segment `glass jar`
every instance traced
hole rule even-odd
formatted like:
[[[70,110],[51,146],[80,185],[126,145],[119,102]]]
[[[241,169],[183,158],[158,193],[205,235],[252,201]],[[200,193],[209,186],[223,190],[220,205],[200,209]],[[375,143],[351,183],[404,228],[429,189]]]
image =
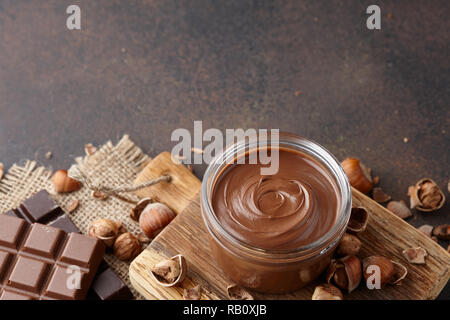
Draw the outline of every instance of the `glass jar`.
[[[228,276],[237,284],[259,292],[268,293],[285,293],[294,291],[306,285],[318,277],[329,264],[336,247],[345,231],[350,216],[351,206],[351,191],[346,175],[336,158],[320,145],[312,141],[290,133],[279,133],[279,148],[290,149],[305,154],[317,162],[327,171],[334,181],[338,191],[337,197],[338,201],[337,215],[334,224],[327,233],[312,243],[290,250],[268,250],[250,245],[235,237],[223,227],[213,210],[212,201],[215,185],[224,169],[229,165],[232,159],[236,159],[250,150],[256,150],[260,148],[272,148],[269,141],[241,141],[227,148],[210,163],[203,178],[201,200],[201,207],[203,219],[208,232],[211,251],[217,263]]]

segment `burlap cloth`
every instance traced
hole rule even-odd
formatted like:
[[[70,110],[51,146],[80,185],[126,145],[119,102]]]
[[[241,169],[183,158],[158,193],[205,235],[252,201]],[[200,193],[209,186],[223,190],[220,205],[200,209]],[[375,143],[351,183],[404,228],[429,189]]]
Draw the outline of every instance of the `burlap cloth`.
[[[101,217],[122,221],[128,231],[136,235],[140,232],[138,224],[129,218],[129,213],[133,205],[116,199],[112,197],[102,201],[93,197],[91,192],[86,186],[75,192],[67,194],[55,194],[51,182],[52,169],[38,167],[36,162],[27,160],[23,165],[15,164],[8,171],[0,182],[0,212],[4,212],[19,205],[24,200],[41,189],[47,189],[64,210],[74,200],[80,200],[79,207],[73,212],[68,214],[82,232],[86,234],[89,223],[94,219]],[[93,180],[109,186],[127,185],[132,183],[137,174],[150,159],[150,158],[125,135],[115,146],[110,140],[95,153],[89,156],[76,158],[76,165]],[[130,283],[128,275],[129,263],[118,260],[111,254],[106,254],[105,259],[111,267],[128,285],[137,299],[144,299],[141,295],[136,292]],[[132,195],[126,194],[131,198],[138,199]]]

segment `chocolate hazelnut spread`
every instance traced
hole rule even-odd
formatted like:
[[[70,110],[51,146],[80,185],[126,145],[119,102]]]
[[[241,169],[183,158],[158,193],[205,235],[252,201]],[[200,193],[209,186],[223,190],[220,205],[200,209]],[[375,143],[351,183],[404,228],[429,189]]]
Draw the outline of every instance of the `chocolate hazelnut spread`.
[[[212,205],[214,212],[223,228],[236,238],[249,245],[266,250],[292,250],[312,243],[319,239],[332,229],[336,221],[339,207],[338,188],[330,173],[318,162],[305,154],[289,149],[279,148],[279,170],[275,175],[260,175],[261,164],[238,164],[228,165],[221,173],[213,189]]]
[[[211,254],[224,273],[236,284],[260,293],[284,293],[294,291],[310,283],[320,275],[328,266],[339,242],[346,229],[351,209],[351,197],[350,186],[343,170],[338,161],[324,148],[311,140],[289,133],[280,133],[278,148],[278,166],[273,162],[276,158],[275,148],[263,140],[256,143],[239,142],[223,151],[222,157],[217,157],[210,163],[203,179],[201,202],[202,215],[209,235]],[[280,169],[273,175],[260,174],[267,172],[267,167]],[[270,162],[265,156],[270,152]],[[260,158],[255,162],[255,154]]]

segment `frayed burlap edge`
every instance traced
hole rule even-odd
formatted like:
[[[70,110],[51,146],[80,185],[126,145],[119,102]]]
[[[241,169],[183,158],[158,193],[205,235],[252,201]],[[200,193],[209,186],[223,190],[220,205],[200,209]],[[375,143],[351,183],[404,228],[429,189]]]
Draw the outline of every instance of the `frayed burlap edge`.
[[[0,212],[4,212],[19,205],[24,200],[41,189],[47,189],[64,210],[75,200],[79,200],[79,206],[73,213],[67,213],[82,232],[86,233],[89,223],[94,219],[101,217],[122,221],[127,230],[136,235],[139,233],[139,226],[129,218],[129,213],[133,205],[116,199],[112,197],[102,201],[92,197],[92,191],[85,187],[75,192],[67,194],[55,194],[51,182],[52,170],[38,165],[35,161],[27,160],[23,165],[15,164],[11,167],[0,182]],[[115,146],[110,140],[93,155],[75,158],[75,165],[80,167],[90,178],[103,184],[112,186],[130,184],[134,181],[135,177],[150,159],[150,158],[125,135]],[[106,254],[105,259],[111,267],[128,285],[137,299],[143,299],[131,285],[128,275],[129,263],[118,260],[111,254]],[[138,199],[131,195],[126,195],[132,198]]]

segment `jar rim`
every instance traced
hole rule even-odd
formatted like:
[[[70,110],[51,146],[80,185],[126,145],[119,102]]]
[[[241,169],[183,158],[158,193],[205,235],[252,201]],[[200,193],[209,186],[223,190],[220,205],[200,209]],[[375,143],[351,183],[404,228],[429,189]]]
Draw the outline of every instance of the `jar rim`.
[[[246,243],[232,234],[223,227],[213,209],[211,203],[213,190],[216,182],[221,173],[226,159],[237,156],[239,151],[251,150],[263,147],[274,147],[267,143],[261,146],[259,140],[255,141],[249,141],[243,140],[229,146],[220,154],[217,155],[209,164],[205,172],[202,184],[201,193],[203,208],[202,213],[205,224],[209,232],[218,240],[218,236],[211,227],[217,230],[221,236],[225,237],[228,242],[239,249],[253,256],[266,258],[271,257],[278,259],[283,258],[294,258],[311,254],[320,250],[321,255],[332,248],[340,239],[349,221],[352,202],[350,185],[347,177],[339,162],[329,151],[319,144],[311,140],[298,135],[286,132],[279,132],[279,144],[275,147],[281,149],[290,149],[302,152],[313,158],[326,167],[335,178],[340,195],[340,208],[338,208],[338,216],[332,228],[325,234],[313,242],[294,249],[268,249],[262,248]],[[211,182],[209,186],[207,182]]]

